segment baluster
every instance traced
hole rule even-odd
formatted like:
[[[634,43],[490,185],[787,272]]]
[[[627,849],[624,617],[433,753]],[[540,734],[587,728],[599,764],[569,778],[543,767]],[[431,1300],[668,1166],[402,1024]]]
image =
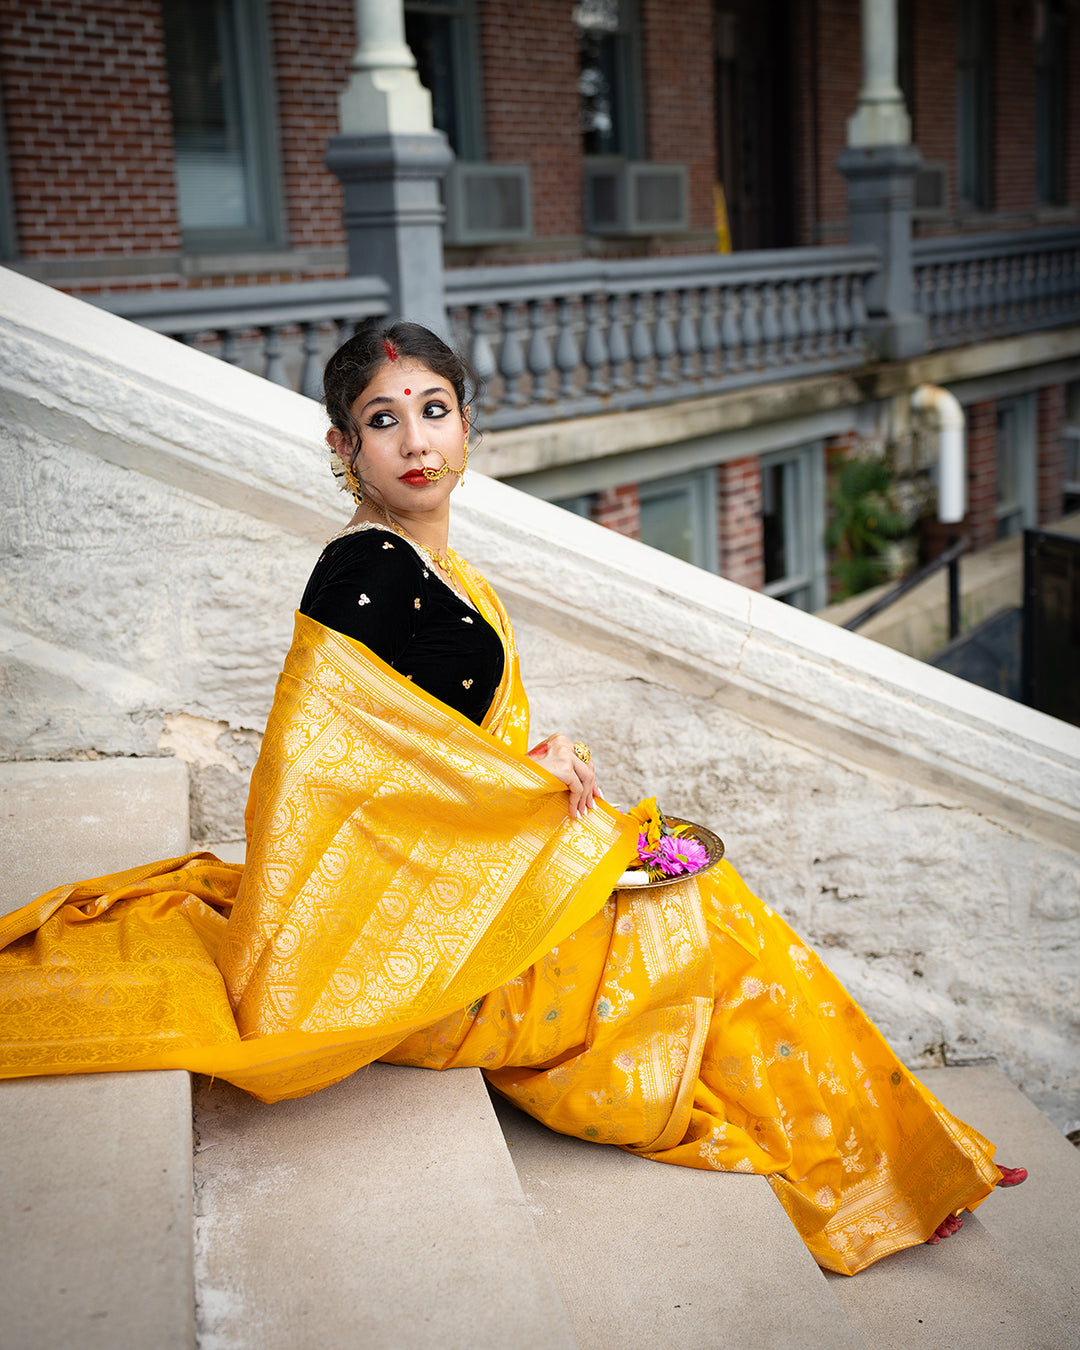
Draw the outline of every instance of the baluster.
[[[240,365],[240,356],[237,330],[230,328],[225,328],[217,331],[221,342],[221,359],[227,363],[236,366]]]
[[[1009,329],[1019,326],[1023,316],[1023,300],[1024,296],[1023,275],[1024,258],[1015,256],[1007,260],[1008,276],[1008,295],[1007,318]]]
[[[531,300],[529,304],[530,338],[528,352],[528,367],[533,377],[532,398],[534,402],[544,402],[550,398],[547,386],[547,377],[553,366],[552,355],[544,324],[544,306],[542,300]]]
[[[606,370],[610,357],[601,319],[606,307],[600,296],[594,292],[587,295],[585,300],[586,314],[586,328],[582,353],[588,375],[586,391],[592,394],[603,394],[607,391]]]
[[[300,392],[310,399],[320,400],[323,392],[322,365],[320,358],[319,324],[312,322],[306,322],[301,325],[303,361],[300,388]]]
[[[866,348],[866,328],[868,319],[864,296],[865,282],[861,275],[854,275],[852,279],[850,304],[852,320],[852,345],[854,349],[861,352]]]
[[[265,357],[264,378],[280,386],[289,387],[282,355],[280,336],[280,325],[267,325],[262,328],[264,336],[264,353]]]
[[[675,383],[675,373],[670,369],[671,358],[677,350],[674,335],[668,316],[668,292],[660,290],[655,293],[655,316],[653,344],[657,362],[657,374],[659,382],[666,384]]]
[[[1063,258],[1061,252],[1055,249],[1046,254],[1045,281],[1045,292],[1046,300],[1044,312],[1047,316],[1057,317],[1061,308],[1061,290],[1060,283]]]
[[[757,316],[758,296],[754,285],[746,285],[740,288],[742,340],[743,344],[744,364],[747,368],[760,367],[760,352],[761,331]]]
[[[470,362],[478,380],[477,396],[485,411],[494,410],[495,402],[491,389],[491,381],[497,370],[494,354],[488,336],[484,305],[478,304],[467,307],[469,329],[468,346]]]
[[[799,299],[798,314],[798,324],[801,337],[801,352],[804,359],[812,360],[817,356],[816,327],[816,315],[812,300],[811,280],[803,277],[798,284]]]
[[[796,288],[792,281],[785,280],[781,287],[780,324],[782,338],[781,359],[784,364],[792,364],[796,359],[799,334],[798,311],[796,300]]]
[[[816,279],[815,288],[817,296],[817,318],[819,333],[819,353],[823,356],[833,355],[834,349],[835,318],[831,301],[832,293],[832,278],[823,276]]]
[[[716,293],[714,287],[703,287],[699,293],[700,325],[700,344],[702,355],[702,375],[707,380],[714,380],[718,374],[717,352],[720,346],[720,336],[715,317]]]
[[[694,320],[691,288],[684,288],[679,291],[679,320],[677,328],[677,346],[681,357],[680,370],[681,377],[687,381],[695,379],[695,357],[700,349],[697,328]]]
[[[723,355],[723,369],[726,374],[740,371],[743,367],[741,340],[742,331],[739,314],[739,299],[737,290],[734,286],[724,285],[722,289],[723,316],[721,322],[721,340]]]
[[[633,362],[633,385],[639,388],[647,387],[651,381],[647,367],[653,354],[649,329],[646,320],[646,298],[644,292],[635,292],[632,297],[632,317],[630,351]]]
[[[966,263],[962,260],[952,265],[952,329],[955,335],[965,336],[967,328]]]
[[[945,344],[949,330],[950,285],[948,264],[940,263],[934,267],[934,297],[935,333],[940,343]]]
[[[504,381],[504,402],[515,407],[523,406],[526,400],[520,388],[520,381],[526,367],[520,341],[518,335],[516,306],[515,302],[501,302],[499,307],[502,315],[502,338],[499,356],[499,371]]]
[[[336,320],[336,346],[340,346],[346,341],[353,336],[356,328],[356,321],[347,317]]]
[[[992,305],[993,297],[991,261],[984,259],[977,264],[977,303],[975,313],[975,323],[976,331],[985,333],[990,327],[992,322]]]
[[[557,307],[558,315],[558,331],[555,354],[555,363],[561,373],[560,396],[565,402],[571,402],[580,396],[574,384],[580,360],[577,344],[573,332],[573,322],[572,301],[570,297],[560,297]]]
[[[1007,325],[1008,311],[1008,260],[1000,257],[992,260],[993,276],[994,308],[993,320],[994,328],[999,331]]]
[[[777,309],[778,297],[776,284],[766,281],[760,289],[761,305],[761,328],[763,348],[762,353],[764,366],[768,369],[778,364],[781,329]]]
[[[835,318],[835,347],[838,354],[845,355],[852,350],[851,313],[847,298],[850,288],[850,277],[841,275],[834,278]]]
[[[625,363],[629,360],[630,354],[623,317],[622,297],[611,295],[608,300],[609,327],[608,332],[608,344],[611,373],[612,390],[622,390],[630,387],[630,382],[624,370]]]

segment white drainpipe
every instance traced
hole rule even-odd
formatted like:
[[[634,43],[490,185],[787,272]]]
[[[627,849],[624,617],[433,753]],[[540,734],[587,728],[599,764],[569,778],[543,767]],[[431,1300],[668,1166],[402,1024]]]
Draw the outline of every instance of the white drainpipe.
[[[936,426],[938,438],[938,520],[945,523],[957,523],[963,520],[967,511],[965,432],[965,416],[959,401],[946,388],[924,383],[916,388],[911,395],[912,409],[930,413]]]

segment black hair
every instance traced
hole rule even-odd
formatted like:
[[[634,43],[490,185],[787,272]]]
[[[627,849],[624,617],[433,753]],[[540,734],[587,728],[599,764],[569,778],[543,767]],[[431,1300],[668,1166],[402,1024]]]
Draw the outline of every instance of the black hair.
[[[378,321],[369,321],[330,356],[324,371],[323,402],[332,425],[341,432],[356,454],[360,446],[360,428],[352,414],[352,405],[382,366],[400,358],[417,360],[451,385],[462,411],[477,387],[477,379],[467,361],[430,330],[419,324],[401,320],[387,326]]]

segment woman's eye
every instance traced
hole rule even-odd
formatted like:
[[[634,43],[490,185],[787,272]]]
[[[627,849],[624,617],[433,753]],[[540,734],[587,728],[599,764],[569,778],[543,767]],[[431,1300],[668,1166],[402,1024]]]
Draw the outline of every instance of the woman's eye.
[[[435,418],[446,416],[450,410],[446,405],[440,402],[432,402],[425,405],[424,412],[424,417]]]
[[[369,426],[376,429],[381,429],[393,425],[394,420],[391,414],[385,411],[381,411],[372,415],[369,421]]]

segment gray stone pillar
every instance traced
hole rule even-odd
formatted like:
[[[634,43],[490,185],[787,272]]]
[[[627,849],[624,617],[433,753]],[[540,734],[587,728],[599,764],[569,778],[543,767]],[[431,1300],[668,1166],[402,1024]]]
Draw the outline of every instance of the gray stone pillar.
[[[896,79],[896,0],[862,0],[863,81],[857,110],[848,122],[848,146],[840,155],[837,166],[848,180],[849,233],[852,244],[873,244],[882,256],[882,269],[867,286],[866,297],[871,342],[879,359],[902,359],[927,350],[926,318],[916,312],[911,247],[915,176],[922,162],[918,148],[910,144],[910,122]]]
[[[402,0],[355,0],[357,42],[349,84],[339,98],[340,134],[330,137],[325,163],[343,184],[349,274],[383,276],[390,288],[391,315],[421,322],[445,335],[446,325],[442,248],[443,211],[439,185],[454,157],[443,134],[433,128],[430,93],[420,84],[413,57],[405,42]]]

